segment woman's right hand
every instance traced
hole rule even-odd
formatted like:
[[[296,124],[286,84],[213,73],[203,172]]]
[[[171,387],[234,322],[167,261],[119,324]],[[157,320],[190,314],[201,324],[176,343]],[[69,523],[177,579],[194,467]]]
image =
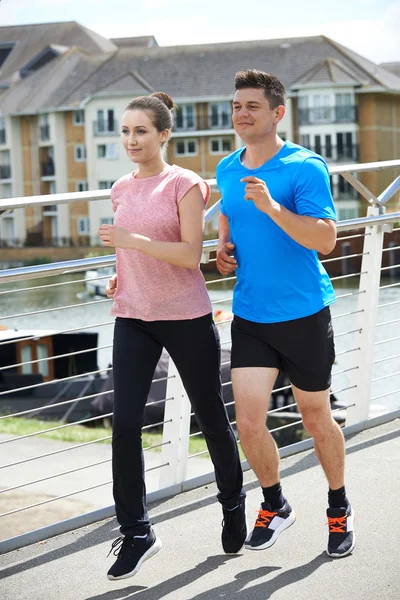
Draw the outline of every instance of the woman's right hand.
[[[109,280],[107,284],[105,289],[107,297],[107,298],[111,299],[114,298],[115,293],[117,289],[117,274],[114,274]]]

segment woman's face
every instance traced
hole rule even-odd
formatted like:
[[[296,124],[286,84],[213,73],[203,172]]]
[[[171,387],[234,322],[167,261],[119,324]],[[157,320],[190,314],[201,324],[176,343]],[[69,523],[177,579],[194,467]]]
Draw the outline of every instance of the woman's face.
[[[152,115],[150,111],[136,109],[126,110],[122,118],[121,132],[123,146],[130,160],[135,163],[142,164],[148,163],[155,159],[161,158],[161,145],[168,139],[169,130],[158,132],[152,121]]]

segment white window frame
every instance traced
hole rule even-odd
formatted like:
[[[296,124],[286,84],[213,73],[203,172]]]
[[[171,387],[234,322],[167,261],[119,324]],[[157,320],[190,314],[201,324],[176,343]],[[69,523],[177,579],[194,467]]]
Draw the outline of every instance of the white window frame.
[[[83,144],[76,144],[74,147],[74,156],[75,162],[85,162],[86,160],[86,146]]]
[[[100,220],[100,225],[109,224],[113,225],[114,221],[113,217],[101,217]]]
[[[185,104],[179,105],[179,110],[181,114],[182,118],[182,126],[178,126],[177,117],[175,117],[175,131],[196,130],[196,106],[193,102],[189,104]],[[192,115],[189,116],[194,120],[191,126],[188,126],[188,112],[189,106],[192,110]]]
[[[88,191],[88,181],[86,180],[81,180],[76,182],[76,190],[77,192],[81,192]],[[80,189],[81,188],[83,189]]]
[[[232,109],[230,103],[227,101],[222,101],[220,102],[213,102],[209,103],[208,111],[209,115],[209,125],[210,129],[226,129],[233,128],[233,125],[231,121],[232,113]],[[212,107],[217,107],[217,119],[218,123],[214,125],[212,123]],[[223,124],[223,116],[226,112],[228,116],[228,120],[227,124]]]
[[[215,137],[209,138],[209,153],[212,155],[226,155],[230,154],[233,150],[233,143],[231,139],[227,137],[221,137]],[[231,146],[230,150],[223,150],[223,144],[224,140],[229,142]],[[218,142],[219,147],[217,151],[213,150],[212,148],[213,142]]]
[[[89,235],[90,233],[90,226],[89,219],[88,217],[84,217],[82,218],[78,218],[77,221],[77,227],[78,235]]]
[[[175,140],[174,149],[175,156],[180,157],[193,157],[198,155],[198,140],[195,138],[183,138],[185,139],[180,138],[180,139]],[[184,152],[180,154],[177,150],[178,144],[182,144],[183,143],[184,145]],[[193,152],[189,152],[188,147],[190,143],[194,143],[195,145],[195,151]]]
[[[116,133],[116,118],[115,116],[116,112],[114,108],[105,108],[103,109],[97,109],[96,114],[97,134],[101,136],[102,134],[106,135],[112,133]],[[112,130],[108,128],[109,122],[109,112],[112,112],[112,118],[113,128]],[[100,132],[99,125],[100,120],[104,125],[104,127]]]
[[[85,113],[83,109],[73,110],[73,125],[76,126],[80,126],[84,125],[85,121]]]
[[[110,189],[112,186],[114,182],[110,180],[102,180],[98,182],[98,189]],[[102,185],[103,184],[105,185]]]
[[[97,144],[97,159],[102,160],[106,159],[107,160],[116,160],[118,157],[118,148],[116,143],[108,143],[104,144]],[[105,147],[105,155],[103,156],[99,156],[99,148],[101,147]]]

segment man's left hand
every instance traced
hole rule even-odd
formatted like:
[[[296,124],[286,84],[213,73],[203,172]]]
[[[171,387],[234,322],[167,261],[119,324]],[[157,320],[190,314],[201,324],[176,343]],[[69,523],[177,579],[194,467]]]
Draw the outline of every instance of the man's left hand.
[[[270,213],[275,203],[271,196],[266,183],[262,180],[253,176],[248,176],[241,179],[240,181],[246,183],[244,200],[251,200],[259,210],[267,214]]]

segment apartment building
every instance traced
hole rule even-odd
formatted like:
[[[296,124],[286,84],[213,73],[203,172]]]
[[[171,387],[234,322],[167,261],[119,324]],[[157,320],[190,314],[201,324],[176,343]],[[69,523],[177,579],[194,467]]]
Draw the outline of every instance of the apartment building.
[[[120,120],[126,106],[133,97],[161,90],[170,94],[178,105],[172,137],[166,151],[166,161],[194,170],[206,178],[213,178],[219,160],[243,144],[232,129],[231,106],[234,73],[242,68],[257,68],[274,73],[281,78],[288,91],[287,111],[278,131],[282,137],[307,146],[333,164],[382,160],[397,158],[400,141],[400,77],[386,69],[377,66],[324,36],[291,39],[160,48],[153,37],[106,40],[95,34],[95,48],[84,44],[88,30],[72,23],[47,26],[47,38],[39,49],[39,36],[31,32],[42,25],[27,26],[34,41],[28,71],[14,58],[14,66],[0,71],[0,83],[5,88],[0,98],[0,197],[110,188],[113,182],[132,168],[119,143]],[[0,243],[96,245],[99,224],[113,221],[110,202],[99,202],[57,206],[50,204],[42,209],[16,211],[1,220]],[[332,176],[332,189],[340,220],[366,213],[366,203],[341,176]],[[380,193],[395,173],[364,174],[362,180],[376,193]],[[21,35],[18,28],[0,28],[0,49],[10,42],[7,37]],[[12,48],[3,60],[4,68],[14,53]],[[396,197],[390,206],[396,207]],[[215,192],[212,201],[219,197]]]

